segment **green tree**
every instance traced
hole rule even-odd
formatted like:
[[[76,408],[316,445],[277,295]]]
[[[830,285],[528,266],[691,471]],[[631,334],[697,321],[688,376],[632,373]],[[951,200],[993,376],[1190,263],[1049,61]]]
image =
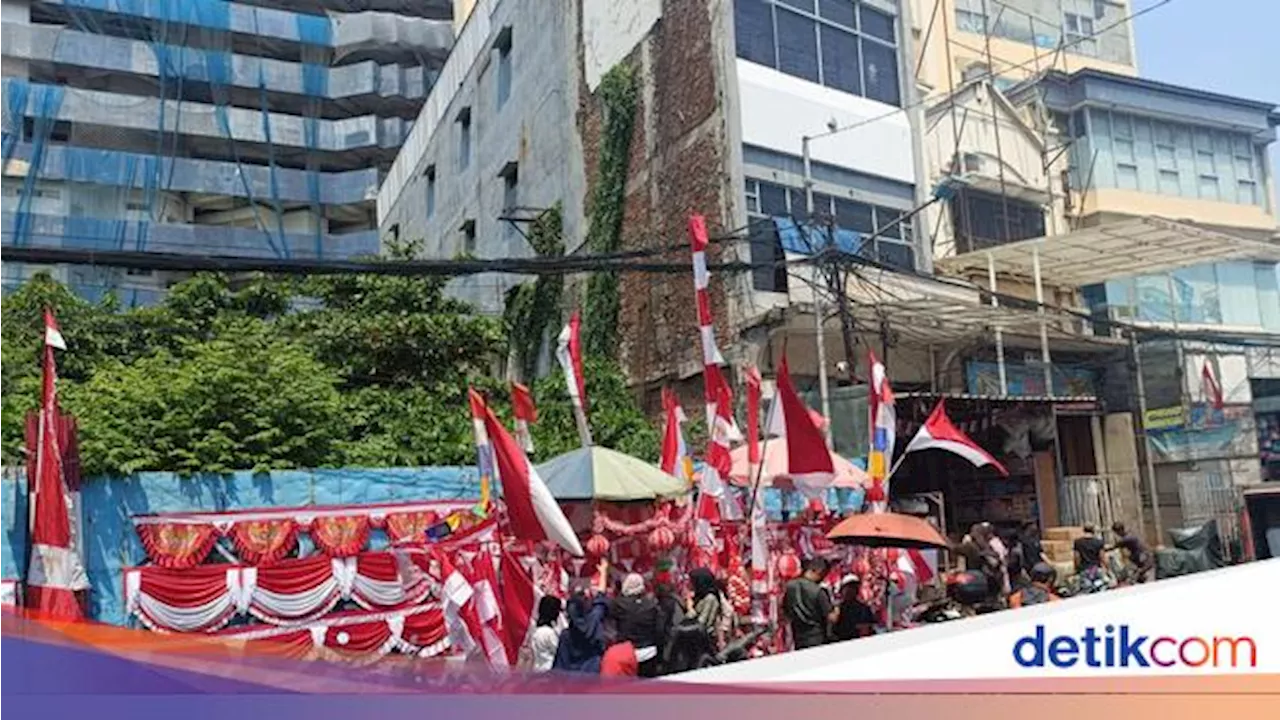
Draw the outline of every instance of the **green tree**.
[[[594,442],[598,445],[611,448],[651,462],[658,461],[660,440],[658,431],[641,410],[626,383],[625,375],[615,361],[594,356],[584,358],[584,374],[589,406],[588,417]],[[539,422],[532,429],[539,458],[547,458],[579,447],[580,443],[563,374],[553,373],[537,381],[534,388],[539,412]]]

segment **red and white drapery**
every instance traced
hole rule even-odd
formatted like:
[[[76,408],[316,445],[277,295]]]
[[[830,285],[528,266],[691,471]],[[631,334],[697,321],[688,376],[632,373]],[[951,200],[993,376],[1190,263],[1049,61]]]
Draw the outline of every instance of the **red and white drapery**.
[[[320,621],[302,626],[283,627],[264,625],[235,628],[218,633],[216,637],[244,643],[245,649],[254,654],[281,656],[300,659],[342,660],[346,662],[371,662],[393,652],[422,657],[436,656],[450,647],[443,613],[437,602],[404,608],[400,610],[379,612],[353,611],[333,614]]]
[[[360,506],[293,508],[221,513],[183,513],[134,517],[135,527],[151,561],[161,567],[173,569],[193,568],[204,562],[219,538],[228,538],[242,564],[266,566],[286,558],[295,550],[300,533],[307,533],[319,552],[334,558],[354,557],[367,549],[370,530],[384,530],[392,544],[423,540],[427,529],[451,516],[468,515],[474,502],[440,501]],[[455,535],[468,531],[485,520],[472,517],[454,531]]]
[[[391,552],[371,552],[348,558],[311,557],[303,559],[288,559],[267,567],[222,564],[180,569],[152,566],[128,569],[125,574],[126,611],[150,629],[165,632],[210,632],[222,628],[236,616],[250,615],[264,622],[277,625],[296,625],[315,621],[333,610],[340,602],[349,600],[368,610],[388,610],[424,602],[435,591],[435,583],[424,574],[398,563]]]

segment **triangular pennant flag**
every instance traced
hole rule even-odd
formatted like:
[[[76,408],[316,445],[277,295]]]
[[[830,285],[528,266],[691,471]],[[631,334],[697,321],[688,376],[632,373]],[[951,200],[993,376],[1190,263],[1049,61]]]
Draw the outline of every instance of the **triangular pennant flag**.
[[[945,410],[944,402],[940,400],[926,421],[905,449],[904,453],[932,449],[941,450],[955,454],[967,460],[976,467],[990,465],[1003,475],[1008,475],[1006,468],[952,423]]]

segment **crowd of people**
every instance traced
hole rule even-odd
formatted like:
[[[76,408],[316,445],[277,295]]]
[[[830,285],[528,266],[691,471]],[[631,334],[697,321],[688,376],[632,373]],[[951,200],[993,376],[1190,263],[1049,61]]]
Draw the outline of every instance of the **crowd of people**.
[[[1142,540],[1117,522],[1111,528],[1116,540],[1109,545],[1093,526],[1085,526],[1083,535],[1073,541],[1074,573],[1062,579],[1043,552],[1038,528],[1032,523],[998,532],[990,523],[978,523],[952,549],[960,569],[947,575],[943,587],[925,585],[901,618],[889,619],[866,603],[859,576],[847,572],[832,582],[833,565],[820,556],[807,559],[799,576],[787,582],[778,601],[778,619],[789,630],[786,646],[797,650],[874,635],[887,626],[898,627],[1056,601],[1065,595],[1084,594],[1153,579],[1154,555]],[[554,670],[614,677],[655,677],[740,659],[765,652],[765,638],[772,630],[735,613],[721,578],[704,566],[689,571],[687,587],[682,593],[667,580],[651,583],[637,573],[627,574],[609,591],[607,561],[600,561],[593,583],[579,583],[564,601],[549,595],[540,599],[536,626],[521,654],[521,666],[535,672]]]

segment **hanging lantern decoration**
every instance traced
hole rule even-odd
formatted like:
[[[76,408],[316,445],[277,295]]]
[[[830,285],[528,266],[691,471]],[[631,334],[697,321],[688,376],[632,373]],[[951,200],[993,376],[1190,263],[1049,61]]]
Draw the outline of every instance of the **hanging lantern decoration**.
[[[662,554],[672,549],[676,542],[676,536],[674,531],[667,525],[661,525],[651,531],[648,537],[648,542],[650,547],[655,554]]]
[[[600,558],[608,554],[611,545],[610,541],[602,534],[594,533],[587,541],[584,547],[588,555],[594,558]]]
[[[786,550],[778,557],[776,565],[776,571],[779,578],[786,582],[800,576],[801,572],[801,563],[798,557],[793,550]]]

